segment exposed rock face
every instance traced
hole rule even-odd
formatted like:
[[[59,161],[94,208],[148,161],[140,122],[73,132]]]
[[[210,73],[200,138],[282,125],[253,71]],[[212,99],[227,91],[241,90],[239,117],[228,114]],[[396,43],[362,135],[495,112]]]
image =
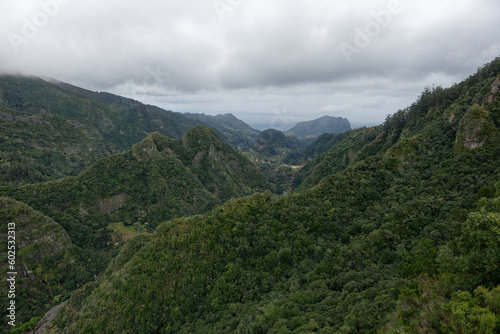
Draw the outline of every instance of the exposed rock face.
[[[148,137],[136,145],[134,145],[132,150],[134,157],[141,161],[145,160],[146,161],[150,160],[154,154],[159,153],[159,152],[155,143],[151,137]]]
[[[461,120],[457,134],[456,141],[463,144],[467,149],[475,149],[484,146],[488,141],[493,140],[497,137],[498,132],[493,121],[489,115],[488,111],[481,107],[477,106],[472,106]]]
[[[449,116],[448,119],[449,123],[453,123],[454,122],[456,117],[455,118],[455,113],[452,112]]]
[[[500,77],[498,77],[494,83],[492,85],[491,93],[488,97],[487,101],[491,104],[492,103],[496,100],[496,96],[495,96],[500,90]]]

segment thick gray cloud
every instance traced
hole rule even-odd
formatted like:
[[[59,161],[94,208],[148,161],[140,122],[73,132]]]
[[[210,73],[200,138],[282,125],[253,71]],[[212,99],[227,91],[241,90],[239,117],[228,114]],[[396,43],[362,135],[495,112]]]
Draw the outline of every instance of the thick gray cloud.
[[[0,70],[50,77],[94,90],[105,90],[180,112],[201,112],[212,114],[231,112],[254,126],[288,128],[298,121],[319,117],[325,114],[346,117],[356,126],[380,124],[387,115],[411,104],[425,87],[433,84],[447,86],[472,74],[476,68],[500,55],[500,40],[497,36],[500,20],[500,2],[496,0],[420,0],[357,0],[351,1],[251,0],[148,0],[140,2],[127,0],[25,0],[21,1],[5,0],[0,3]]]

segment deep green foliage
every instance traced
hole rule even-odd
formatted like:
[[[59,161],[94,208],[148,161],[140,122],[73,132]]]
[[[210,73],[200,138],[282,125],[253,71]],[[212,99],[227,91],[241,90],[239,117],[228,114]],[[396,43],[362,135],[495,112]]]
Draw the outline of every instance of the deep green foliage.
[[[31,321],[26,322],[19,326],[14,327],[9,333],[10,334],[23,334],[31,330],[37,325],[41,318],[39,317],[35,317],[31,319],[29,320]]]
[[[478,69],[477,73],[466,80],[447,89],[439,87],[426,88],[416,102],[409,107],[387,116],[385,123],[381,126],[368,129],[358,129],[342,134],[325,136],[321,137],[310,147],[305,152],[302,160],[314,159],[314,161],[303,169],[301,177],[297,179],[297,184],[304,188],[311,187],[317,184],[325,177],[335,173],[354,163],[372,155],[382,153],[400,140],[407,138],[413,141],[417,135],[425,135],[427,143],[423,154],[433,151],[433,147],[445,144],[449,147],[451,139],[458,140],[464,138],[464,131],[458,131],[460,126],[463,129],[467,119],[471,116],[464,118],[469,109],[476,110],[480,107],[482,116],[474,124],[481,123],[478,143],[482,143],[486,139],[495,142],[500,126],[500,99],[497,92],[493,93],[492,86],[497,79],[500,72],[500,58],[498,58]],[[460,144],[466,144],[463,139]],[[486,140],[483,144],[489,145]],[[468,151],[462,150],[463,154]]]
[[[397,309],[393,321],[384,329],[389,332],[422,333],[497,333],[500,328],[500,273],[498,267],[500,260],[500,196],[489,199],[483,197],[478,203],[478,210],[469,214],[468,218],[460,227],[460,234],[445,245],[438,247],[433,246],[428,239],[423,239],[408,258],[400,263],[400,272],[403,277],[410,278],[401,292]],[[500,195],[500,183],[498,183],[498,195]]]
[[[197,127],[190,130],[179,140],[168,138],[158,133],[152,134],[134,146],[132,150],[102,160],[75,177],[16,188],[4,187],[0,192],[24,202],[53,218],[65,228],[74,242],[79,246],[85,248],[109,249],[111,245],[111,232],[107,227],[110,222],[122,221],[129,225],[137,222],[151,229],[157,226],[159,222],[174,218],[205,212],[231,198],[241,197],[266,188],[266,179],[258,169],[234,149],[223,142],[215,132],[207,127]]]
[[[161,221],[207,211],[230,198],[244,196],[265,188],[266,181],[262,174],[249,161],[228,145],[212,130],[206,127],[198,127],[189,131],[180,139],[172,139],[154,132],[127,152],[101,160],[77,176],[55,181],[20,187],[5,187],[0,191],[37,208],[38,212],[21,203],[6,198],[1,214],[4,234],[7,222],[20,220],[18,237],[35,238],[34,245],[23,243],[19,252],[24,267],[20,267],[23,277],[19,284],[25,296],[18,301],[18,320],[29,320],[31,316],[41,315],[59,293],[66,295],[103,271],[115,249],[112,232],[108,227],[109,222],[122,221],[127,224],[137,223],[151,231]],[[45,219],[60,229],[59,234],[52,236],[44,225]],[[44,235],[39,237],[34,231],[43,231]],[[22,218],[26,215],[34,216],[30,219]],[[38,242],[36,238],[41,238],[47,242]],[[3,260],[2,266],[8,262]]]
[[[226,147],[212,130],[200,126],[177,141],[154,133],[125,153],[103,160],[78,177],[12,190],[4,188],[5,192],[30,204],[63,225],[73,240],[91,240],[87,247],[106,240],[105,227],[110,220],[143,219],[155,225],[165,217],[152,234],[137,236],[129,240],[98,279],[76,290],[56,322],[64,333],[296,333],[454,332],[493,333],[498,330],[499,295],[498,182],[500,177],[499,92],[491,87],[500,75],[500,58],[479,70],[476,75],[449,89],[427,88],[412,106],[389,117],[383,125],[320,138],[307,154],[314,161],[302,171],[300,190],[284,196],[274,196],[269,191],[229,202],[199,215],[166,221],[179,204],[195,206],[192,191],[200,186],[210,195],[247,194],[259,188],[235,180],[256,170],[238,166],[238,155]]]
[[[379,333],[447,333],[451,334],[460,333],[472,333],[491,334],[498,333],[498,327],[500,323],[500,286],[490,289],[480,286],[470,291],[463,291],[458,283],[459,278],[452,275],[441,275],[435,279],[427,276],[421,276],[410,284],[402,288],[395,317],[386,327],[379,331]]]
[[[171,138],[180,138],[187,130],[203,123],[157,107],[146,105],[136,101],[106,93],[93,92],[63,83],[47,81],[33,77],[0,76],[0,183],[30,183],[54,179],[77,174],[100,159],[129,149],[136,143],[142,140],[145,135],[156,131]],[[236,143],[246,132],[242,130],[227,128]]]
[[[296,138],[292,136],[285,136],[285,134],[278,130],[269,129],[260,133],[256,141],[254,148],[255,151],[259,152],[262,157],[269,158],[279,156],[284,156],[289,153],[297,151],[301,146],[300,141]]]
[[[497,239],[487,228],[497,228],[483,220],[495,221],[496,217],[485,213],[467,215],[468,211],[477,210],[474,201],[480,193],[490,193],[500,174],[500,142],[494,134],[498,127],[498,104],[489,98],[492,83],[500,73],[499,69],[482,80],[470,79],[460,88],[426,90],[414,105],[390,118],[383,126],[352,131],[339,137],[330,137],[332,145],[313,165],[314,173],[306,177],[306,190],[277,198],[268,193],[230,202],[208,214],[168,222],[160,225],[149,241],[136,243],[134,255],[129,252],[103,276],[89,297],[74,303],[81,311],[75,316],[68,315],[60,322],[71,323],[67,332],[99,332],[126,331],[133,333],[311,333],[373,333],[385,326],[397,304],[398,295],[429,296],[411,284],[427,276],[432,289],[433,275],[442,275],[447,291],[438,307],[430,309],[429,317],[446,317],[439,324],[444,332],[465,331],[478,326],[488,332],[495,326],[497,289],[480,289],[473,284],[482,284],[492,288],[497,284]],[[457,148],[461,120],[474,103],[489,100],[483,107],[489,113],[495,128],[484,134],[488,140],[474,148]],[[451,274],[444,272],[440,260],[451,256]],[[478,76],[497,64],[499,60],[481,70]],[[486,207],[496,207],[495,201],[486,203]],[[479,262],[476,254],[488,255]],[[472,264],[479,264],[477,271],[470,268]],[[331,161],[332,156],[343,159]]]
[[[440,270],[444,272],[452,272],[461,276],[471,289],[478,285],[489,287],[493,287],[500,284],[500,268],[498,264],[500,260],[500,197],[496,197],[488,200],[482,199],[480,203],[480,210],[472,213],[461,227],[460,235],[449,243],[448,247],[442,249],[436,261],[441,264]]]
[[[305,151],[299,161],[299,163],[305,163],[311,161],[302,170],[300,175],[295,181],[295,186],[304,189],[312,187],[316,185],[325,177],[341,171],[350,165],[369,156],[380,152],[388,148],[390,144],[385,143],[384,139],[386,135],[381,127],[375,127],[367,129],[365,128],[350,131],[342,134],[326,135],[321,136],[309,147]]]
[[[16,325],[27,322],[33,317],[41,316],[46,309],[50,306],[54,299],[68,298],[69,292],[94,279],[94,275],[104,270],[111,257],[92,251],[85,251],[73,245],[67,233],[59,224],[24,204],[5,197],[0,197],[0,261],[0,270],[5,276],[7,272],[17,272],[16,281]],[[7,258],[7,228],[9,223],[15,223],[16,248],[15,259],[15,270],[9,270]],[[7,320],[7,284],[2,284],[1,323],[0,328],[5,329]]]

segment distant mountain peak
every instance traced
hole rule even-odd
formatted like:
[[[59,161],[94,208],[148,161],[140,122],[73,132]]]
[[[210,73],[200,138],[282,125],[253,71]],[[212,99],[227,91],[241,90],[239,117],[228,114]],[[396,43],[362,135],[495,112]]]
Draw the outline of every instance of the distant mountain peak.
[[[317,137],[325,133],[342,133],[351,130],[350,122],[345,118],[339,117],[334,117],[326,115],[314,120],[301,122],[297,123],[294,127],[287,131],[287,133],[291,134],[300,139]]]

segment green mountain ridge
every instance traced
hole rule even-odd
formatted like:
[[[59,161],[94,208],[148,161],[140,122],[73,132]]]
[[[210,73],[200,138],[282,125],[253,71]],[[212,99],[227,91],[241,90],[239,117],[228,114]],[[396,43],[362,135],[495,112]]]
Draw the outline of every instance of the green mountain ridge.
[[[499,263],[500,197],[500,93],[494,88],[500,77],[500,57],[468,79],[448,89],[426,89],[413,105],[388,117],[383,125],[320,138],[310,167],[304,169],[300,185],[303,190],[284,196],[273,196],[269,192],[231,201],[207,214],[162,223],[151,236],[132,239],[130,247],[125,247],[96,284],[73,295],[66,310],[61,313],[55,324],[65,333],[95,332],[160,333],[418,333],[495,333],[500,323]]]
[[[266,188],[266,179],[250,162],[222,140],[211,128],[201,126],[190,130],[180,139],[172,139],[157,133],[151,134],[128,151],[101,160],[75,177],[16,188],[10,187],[3,187],[0,192],[29,204],[62,224],[74,239],[76,244],[83,247],[92,245],[102,249],[109,240],[107,228],[108,223],[129,220],[143,224],[147,222],[150,228],[154,228],[159,222],[173,218],[204,212],[216,205],[235,197],[241,197]]]
[[[56,296],[62,293],[66,296],[72,290],[100,274],[125,240],[117,227],[123,224],[137,233],[152,231],[160,222],[175,218],[204,213],[229,199],[248,195],[267,188],[267,180],[252,163],[223,141],[212,128],[198,126],[186,132],[181,139],[168,138],[157,132],[152,133],[128,151],[102,159],[76,176],[59,180],[16,187],[8,186],[0,187],[0,194],[6,195],[6,206],[2,212],[2,226],[6,227],[9,221],[18,219],[10,212],[22,210],[17,233],[19,254],[37,254],[36,248],[42,250],[39,259],[23,257],[24,267],[19,269],[20,290],[29,295],[23,298],[19,306],[18,320],[26,322],[46,308]],[[50,232],[41,224],[45,218],[63,231],[62,237],[47,235],[44,241],[32,247],[20,240],[37,236],[33,232],[39,230]],[[37,278],[35,285],[31,287],[32,268],[38,268],[43,278]],[[59,251],[70,246],[73,255],[72,266],[65,262],[68,252]],[[24,228],[26,212],[33,210],[33,219],[29,218],[30,228]],[[29,304],[29,298],[41,295],[40,303]],[[53,270],[64,267],[64,274],[54,275]],[[48,277],[44,272],[47,267],[52,276]],[[41,265],[40,260],[46,262],[51,265]],[[54,255],[49,251],[56,248]]]
[[[125,151],[151,133],[157,132],[172,138],[180,138],[187,130],[199,125],[208,125],[214,128],[225,141],[241,151],[249,151],[254,145],[261,131],[256,130],[230,114],[211,116],[200,114],[184,114],[171,112],[130,99],[103,92],[94,92],[55,80],[30,77],[0,75],[0,165],[0,184],[26,184],[58,179],[67,176],[74,176],[102,158]]]
[[[300,149],[302,145],[300,141],[296,138],[292,136],[287,136],[282,132],[278,130],[273,129],[269,129],[260,133],[257,139],[255,144],[254,149],[259,152],[263,155],[269,157],[281,155],[289,153],[295,153]]]
[[[33,77],[0,76],[0,127],[2,135],[0,137],[0,169],[3,173],[0,182],[5,183],[9,182],[20,183],[43,181],[76,174],[100,159],[126,150],[152,132],[157,131],[167,136],[179,138],[189,129],[201,124],[174,113],[152,106],[145,105],[136,101],[106,93],[93,92],[64,83],[50,82]],[[22,155],[17,154],[21,150]]]
[[[227,114],[212,116],[203,114],[189,113],[182,113],[183,116],[202,122],[215,129],[223,139],[234,147],[239,148],[252,147],[260,131],[254,129],[231,114]]]
[[[325,133],[342,133],[351,130],[350,122],[347,119],[340,117],[323,116],[323,117],[314,120],[302,122],[297,123],[294,127],[284,132],[290,134],[302,140],[310,138],[314,138],[319,136]]]
[[[448,147],[452,150],[468,149],[481,147],[489,141],[495,141],[498,136],[500,117],[498,113],[494,112],[498,106],[497,92],[495,88],[496,76],[491,68],[495,68],[497,62],[495,61],[461,83],[447,89],[439,87],[432,89],[427,87],[417,101],[407,108],[387,117],[383,127],[372,127],[361,131],[355,130],[340,134],[330,134],[319,137],[315,143],[307,148],[300,159],[304,162],[312,162],[305,166],[296,182],[302,188],[314,186],[324,178],[372,155],[383,153],[399,140],[404,141],[406,150],[415,151],[415,142],[426,140],[425,146],[420,154],[433,151],[432,145],[444,144],[443,132],[447,132]],[[435,138],[440,141],[434,143],[420,135],[426,130],[428,137]],[[434,124],[440,123],[441,129]]]

